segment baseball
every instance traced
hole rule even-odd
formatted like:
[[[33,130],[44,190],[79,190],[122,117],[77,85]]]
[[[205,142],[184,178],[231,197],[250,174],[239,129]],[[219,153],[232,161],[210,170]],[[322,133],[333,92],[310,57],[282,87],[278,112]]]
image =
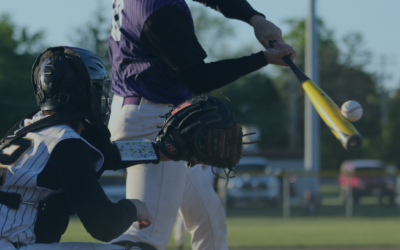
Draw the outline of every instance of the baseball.
[[[341,107],[341,112],[343,116],[344,117],[351,122],[355,122],[359,120],[362,116],[363,114],[363,109],[362,107],[358,102],[354,101],[351,100],[344,103]]]

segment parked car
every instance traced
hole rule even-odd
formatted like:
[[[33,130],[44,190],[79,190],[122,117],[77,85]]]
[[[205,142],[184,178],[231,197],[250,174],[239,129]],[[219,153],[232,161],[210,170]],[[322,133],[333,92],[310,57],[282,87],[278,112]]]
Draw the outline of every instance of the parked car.
[[[111,201],[115,203],[122,199],[126,198],[126,170],[122,169],[123,170],[113,171],[109,170],[105,171],[99,181],[101,184],[105,193],[110,200]]]
[[[344,201],[346,199],[345,191],[350,185],[352,188],[353,202],[358,205],[360,197],[371,196],[377,196],[380,203],[383,203],[383,197],[389,197],[390,204],[394,204],[396,183],[395,182],[395,178],[391,176],[384,176],[385,172],[385,166],[383,162],[378,160],[352,160],[350,161],[344,161],[340,168],[339,184],[341,188]]]
[[[279,204],[281,199],[281,184],[278,178],[274,173],[273,169],[270,167],[267,159],[262,157],[243,157],[235,168],[236,173],[236,177],[229,180],[226,192],[226,201],[228,207],[247,207],[249,206],[269,204],[274,206]]]

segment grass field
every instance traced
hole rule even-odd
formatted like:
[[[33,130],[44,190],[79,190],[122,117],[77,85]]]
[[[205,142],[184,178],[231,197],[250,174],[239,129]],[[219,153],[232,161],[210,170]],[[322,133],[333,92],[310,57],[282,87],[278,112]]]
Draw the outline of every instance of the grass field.
[[[359,218],[347,219],[334,217],[324,218],[292,218],[288,219],[256,217],[227,217],[228,233],[228,241],[231,249],[260,249],[301,248],[305,249],[312,248],[343,248],[347,247],[352,248],[396,248],[400,249],[400,218]],[[82,225],[77,219],[73,219],[65,235],[63,236],[62,241],[90,241],[95,242],[95,240],[88,235]],[[174,245],[172,241],[169,242],[169,249],[174,249]],[[186,249],[190,249],[188,235],[186,245]]]

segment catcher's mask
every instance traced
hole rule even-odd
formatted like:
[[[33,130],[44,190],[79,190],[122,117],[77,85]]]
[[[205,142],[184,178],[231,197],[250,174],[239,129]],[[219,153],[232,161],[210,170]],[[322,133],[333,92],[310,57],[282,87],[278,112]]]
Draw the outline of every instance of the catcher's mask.
[[[106,124],[110,113],[108,92],[104,90],[106,85],[109,86],[110,79],[109,79],[103,63],[99,57],[90,51],[81,48],[64,46],[62,47],[51,47],[38,56],[32,68],[32,72],[31,79],[36,97],[37,103],[41,110],[64,111],[80,111],[93,113],[100,121]]]

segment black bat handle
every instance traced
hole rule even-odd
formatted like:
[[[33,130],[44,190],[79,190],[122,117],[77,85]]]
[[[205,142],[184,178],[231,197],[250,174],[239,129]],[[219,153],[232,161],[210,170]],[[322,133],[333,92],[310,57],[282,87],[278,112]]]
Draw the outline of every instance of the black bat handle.
[[[287,55],[287,56],[282,57],[282,59],[285,63],[289,65],[289,67],[294,68],[292,67],[296,67],[296,66],[292,60],[290,56],[291,55]]]
[[[282,58],[282,59],[291,69],[294,73],[300,82],[302,83],[307,80],[309,80],[309,79],[304,73],[292,60],[290,56],[291,55],[287,55]],[[270,40],[268,41],[271,48],[273,48],[276,41],[274,40]]]
[[[306,76],[302,70],[293,62],[290,56],[291,55],[287,55],[283,57],[282,58],[282,59],[291,69],[301,83],[302,83],[307,80],[310,80],[310,78]]]

